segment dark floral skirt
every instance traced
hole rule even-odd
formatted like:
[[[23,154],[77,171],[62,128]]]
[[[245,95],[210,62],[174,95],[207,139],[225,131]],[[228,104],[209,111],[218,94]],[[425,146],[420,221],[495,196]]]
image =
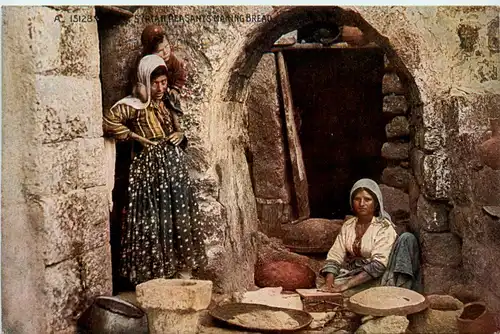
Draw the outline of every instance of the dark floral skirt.
[[[134,158],[130,168],[129,183],[129,197],[128,212],[122,231],[120,269],[120,276],[134,285],[156,278],[170,278],[179,271],[197,269],[207,264],[204,243],[204,223],[200,220],[199,209],[194,197],[191,183],[187,171],[185,153],[180,149],[162,140],[158,145],[147,148]]]

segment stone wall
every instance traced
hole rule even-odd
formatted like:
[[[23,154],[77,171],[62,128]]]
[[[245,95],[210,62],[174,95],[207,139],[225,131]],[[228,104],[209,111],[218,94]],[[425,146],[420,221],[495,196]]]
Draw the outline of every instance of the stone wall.
[[[58,333],[71,332],[76,319],[94,296],[111,293],[111,277],[108,229],[108,205],[104,186],[103,147],[101,124],[102,113],[99,74],[99,48],[96,23],[71,23],[70,15],[95,15],[92,7],[73,8],[23,7],[10,7],[3,10],[3,33],[5,46],[3,50],[3,82],[9,82],[4,85],[2,167],[2,284],[3,327],[7,332],[24,333]]]
[[[393,7],[389,8],[359,8],[360,12],[377,30],[388,38],[414,78],[420,94],[421,105],[410,104],[410,132],[414,131],[411,149],[411,166],[414,174],[409,181],[409,191],[412,227],[420,236],[423,254],[425,287],[427,293],[447,292],[458,284],[465,284],[464,289],[473,291],[487,301],[496,311],[500,311],[500,289],[493,278],[500,274],[496,259],[500,254],[498,243],[499,222],[482,211],[482,205],[498,205],[500,173],[479,164],[476,147],[485,138],[484,134],[488,127],[487,117],[498,117],[500,113],[498,106],[499,77],[498,22],[499,9],[494,7]]]

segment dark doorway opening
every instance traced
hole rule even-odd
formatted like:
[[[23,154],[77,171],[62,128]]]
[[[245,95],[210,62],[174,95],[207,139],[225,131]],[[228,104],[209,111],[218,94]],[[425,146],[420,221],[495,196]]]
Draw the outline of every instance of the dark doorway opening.
[[[298,122],[299,136],[302,148],[305,168],[307,175],[311,217],[334,219],[342,219],[350,213],[349,192],[352,185],[359,178],[372,178],[378,183],[386,162],[381,156],[381,147],[386,140],[385,131],[385,121],[382,110],[382,80],[384,73],[384,53],[377,47],[363,48],[323,48],[307,50],[290,50],[284,52],[290,79],[292,94]]]

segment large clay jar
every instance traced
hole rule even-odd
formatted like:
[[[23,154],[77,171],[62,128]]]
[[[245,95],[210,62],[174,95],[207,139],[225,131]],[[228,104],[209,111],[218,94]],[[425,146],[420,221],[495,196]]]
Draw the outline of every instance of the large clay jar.
[[[485,303],[481,302],[473,302],[465,305],[463,310],[461,314],[457,320],[458,329],[460,334],[473,334],[477,333],[486,334],[491,334],[495,332],[496,328],[495,320],[492,313],[488,311]]]
[[[259,287],[282,287],[283,290],[292,291],[296,289],[304,288],[305,289],[314,287],[316,276],[312,269],[307,266],[295,262],[287,261],[275,261],[273,262],[268,262],[261,265],[257,265],[255,271],[255,284]]]
[[[327,253],[332,246],[343,224],[343,220],[332,220],[316,218],[311,218],[296,224],[292,224],[283,226],[284,233],[283,238],[283,242],[287,248],[294,252],[306,254],[309,253]]]
[[[482,163],[496,170],[500,169],[500,118],[491,118],[490,120],[492,135],[492,137],[484,142],[479,146],[479,155]]]

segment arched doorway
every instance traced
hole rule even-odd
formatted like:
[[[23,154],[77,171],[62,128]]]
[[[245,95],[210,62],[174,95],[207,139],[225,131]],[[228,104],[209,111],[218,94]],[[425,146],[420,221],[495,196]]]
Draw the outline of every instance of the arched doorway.
[[[404,201],[405,206],[409,207],[409,196],[408,177],[413,174],[409,160],[409,152],[415,139],[415,128],[421,124],[421,106],[419,92],[411,75],[386,38],[381,35],[356,12],[338,7],[298,7],[294,8],[278,8],[271,15],[271,21],[254,29],[233,66],[223,96],[224,100],[243,103],[245,99],[250,79],[262,56],[271,50],[276,40],[286,33],[308,25],[333,25],[357,27],[374,47],[362,49],[349,48],[343,49],[327,48],[303,51],[301,56],[294,56],[284,52],[294,108],[294,118],[301,113],[295,109],[316,109],[316,112],[305,113],[298,122],[302,128],[299,134],[303,161],[306,170],[308,185],[307,195],[310,217],[340,218],[349,213],[348,192],[353,182],[360,177],[370,177],[378,182],[400,187],[396,201]],[[289,193],[289,201],[256,194],[256,198],[262,230],[270,234],[279,229],[279,225],[301,218],[299,188],[294,180],[293,159],[289,152],[290,139],[286,140],[287,132],[286,120],[276,131],[283,133],[284,154],[288,164],[283,177],[285,181],[284,191]],[[389,73],[395,77],[403,88],[398,95],[382,93],[385,75]],[[307,73],[313,66],[330,74],[318,73],[317,78],[330,77],[324,82],[311,83],[313,76]],[[397,135],[390,134],[388,129],[402,123],[406,130]],[[409,223],[409,209],[404,212],[397,211],[397,219]],[[331,105],[333,100],[339,100],[337,107],[318,111],[318,105]],[[258,173],[252,168],[255,193],[257,184],[264,173]],[[251,166],[259,159],[260,153],[254,150],[251,155]],[[312,92],[325,91],[322,97],[311,98]],[[252,107],[247,105],[251,124]],[[280,96],[280,108],[284,107],[283,96]],[[348,156],[338,161],[342,154]],[[334,95],[336,86],[339,94]],[[367,72],[373,77],[367,79]],[[359,94],[346,94],[355,91]],[[342,66],[347,70],[342,73]]]

